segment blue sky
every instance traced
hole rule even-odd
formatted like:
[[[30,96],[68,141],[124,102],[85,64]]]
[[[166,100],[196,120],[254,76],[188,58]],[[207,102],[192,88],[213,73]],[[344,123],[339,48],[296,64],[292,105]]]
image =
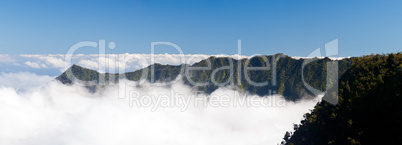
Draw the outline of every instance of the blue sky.
[[[357,56],[376,53],[402,52],[402,1],[375,1],[367,0],[361,1],[339,0],[311,0],[307,1],[293,0],[247,1],[210,1],[206,0],[196,1],[172,1],[85,1],[0,1],[0,54],[64,54],[74,44],[81,41],[97,41],[101,39],[116,42],[116,49],[107,51],[110,53],[150,53],[150,43],[156,41],[168,41],[176,44],[182,48],[185,54],[237,54],[237,40],[242,39],[242,55],[283,53],[293,56],[306,56],[315,49],[334,39],[339,38],[339,56]],[[156,53],[178,53],[173,48],[161,48]],[[96,49],[81,49],[79,53],[89,54],[97,53]]]

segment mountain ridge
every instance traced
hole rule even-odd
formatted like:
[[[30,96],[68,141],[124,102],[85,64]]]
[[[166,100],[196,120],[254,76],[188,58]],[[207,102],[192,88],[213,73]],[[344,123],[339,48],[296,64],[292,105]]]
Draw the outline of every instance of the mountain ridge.
[[[148,67],[131,72],[127,72],[122,74],[104,73],[104,74],[74,64],[65,72],[55,78],[64,84],[72,84],[72,80],[68,77],[74,74],[78,80],[87,81],[94,81],[86,87],[95,92],[99,82],[103,81],[107,84],[110,82],[118,82],[118,80],[124,78],[133,81],[138,81],[146,71],[146,80],[152,83],[158,82],[168,82],[176,79],[179,75],[183,68],[185,75],[181,74],[183,83],[208,94],[223,86],[233,85],[248,93],[262,96],[266,95],[279,94],[284,96],[288,100],[296,101],[304,97],[311,97],[315,95],[313,92],[308,91],[303,84],[302,77],[302,65],[305,60],[313,60],[304,67],[304,76],[306,83],[321,91],[326,91],[326,71],[327,63],[332,63],[337,62],[339,67],[338,77],[349,67],[350,63],[353,58],[345,58],[341,60],[332,60],[327,57],[320,59],[317,58],[307,59],[300,58],[296,59],[280,53],[273,55],[266,55],[256,56],[239,60],[229,57],[218,57],[212,56],[190,65],[186,64],[176,65],[164,65],[156,63],[148,66]],[[244,70],[247,67],[266,67],[269,69],[263,70]],[[265,82],[270,82],[265,86],[255,86],[250,82],[260,83]],[[209,67],[210,69],[199,70],[193,71],[193,67]],[[207,84],[203,86],[193,85],[194,83]],[[99,80],[101,75],[104,75],[104,79]],[[70,70],[73,74],[67,74]]]

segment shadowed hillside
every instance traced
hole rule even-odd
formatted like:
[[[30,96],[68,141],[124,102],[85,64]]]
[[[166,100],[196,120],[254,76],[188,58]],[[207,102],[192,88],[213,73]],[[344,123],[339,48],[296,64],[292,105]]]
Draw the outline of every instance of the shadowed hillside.
[[[296,145],[312,145],[335,144],[340,145],[377,144],[394,144],[400,140],[402,136],[401,130],[402,116],[402,53],[397,54],[381,55],[371,55],[357,58],[352,60],[352,66],[344,74],[340,79],[339,88],[339,103],[335,106],[323,101],[317,104],[312,112],[304,115],[304,119],[302,120],[300,125],[295,125],[293,135],[289,132],[285,134],[284,140],[283,144]],[[332,90],[323,97],[329,99],[333,99]]]

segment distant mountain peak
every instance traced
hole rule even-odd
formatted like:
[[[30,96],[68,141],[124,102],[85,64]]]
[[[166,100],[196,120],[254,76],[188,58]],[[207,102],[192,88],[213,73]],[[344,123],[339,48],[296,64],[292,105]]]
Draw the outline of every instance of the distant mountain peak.
[[[251,94],[256,94],[262,96],[269,95],[273,92],[282,95],[289,100],[298,100],[305,96],[313,96],[312,92],[308,91],[303,84],[301,73],[303,59],[294,59],[282,53],[268,56],[263,55],[239,60],[229,57],[216,57],[212,56],[191,65],[186,64],[176,65],[165,65],[157,63],[148,66],[148,67],[132,72],[127,72],[123,74],[114,74],[106,73],[105,77],[106,85],[109,81],[109,76],[112,75],[114,79],[113,82],[118,82],[118,80],[123,78],[134,81],[137,81],[141,78],[144,71],[148,71],[146,78],[150,83],[161,82],[168,82],[174,80],[180,75],[182,68],[186,69],[190,67],[207,67],[209,62],[212,68],[195,71],[184,71],[192,74],[190,75],[183,75],[182,81],[193,88],[194,84],[189,82],[208,83],[208,85],[195,87],[198,91],[203,91],[207,93],[211,93],[223,85],[215,84],[218,83],[228,85],[234,85]],[[325,91],[326,84],[326,63],[333,60],[327,59],[319,59],[312,62],[305,66],[304,71],[306,82],[318,90]],[[92,81],[99,82],[99,75],[105,75],[94,70],[88,69],[78,65],[74,64],[65,72],[56,78],[56,79],[65,84],[72,84],[73,82],[69,76],[68,71],[71,71],[76,78],[83,81]],[[343,73],[351,63],[350,59],[339,60],[339,75]],[[249,61],[247,67],[265,67],[269,64],[270,69],[262,70],[248,70],[247,73],[248,78],[245,77],[245,71],[240,69],[244,69],[247,61]],[[255,82],[269,82],[264,86],[260,86],[252,85],[250,81]],[[233,64],[233,75],[227,67]],[[277,65],[275,66],[276,72],[272,73],[273,65]],[[272,58],[275,56],[276,63],[274,64]],[[275,81],[271,80],[274,78],[278,79]],[[230,76],[234,77],[230,81]],[[154,72],[150,73],[151,72],[153,67]],[[224,83],[229,81],[232,83]],[[267,59],[262,58],[267,56]],[[238,67],[239,63],[242,66]],[[275,74],[276,77],[271,76]],[[221,68],[226,67],[226,69]]]

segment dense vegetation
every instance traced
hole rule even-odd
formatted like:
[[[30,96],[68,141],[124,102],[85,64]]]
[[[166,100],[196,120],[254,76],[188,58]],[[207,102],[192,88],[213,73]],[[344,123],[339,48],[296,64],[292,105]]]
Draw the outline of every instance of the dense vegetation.
[[[144,72],[148,81],[152,83],[158,82],[169,82],[175,80],[180,75],[183,82],[188,85],[206,93],[210,93],[222,86],[234,86],[248,93],[260,95],[260,96],[274,94],[282,94],[286,99],[295,101],[306,96],[314,96],[313,92],[308,91],[303,84],[302,77],[302,64],[307,59],[294,59],[282,54],[277,54],[270,56],[258,56],[247,59],[238,60],[227,57],[211,57],[194,64],[190,66],[185,64],[179,66],[155,64],[139,70],[122,74],[101,74],[95,71],[87,69],[74,65],[70,68],[72,73],[80,80],[89,81],[95,81],[92,87],[87,87],[93,90],[97,88],[93,86],[99,85],[99,75],[105,75],[106,82],[109,82],[109,75],[114,77],[113,81],[118,81],[118,78],[126,78],[129,80],[138,81]],[[335,72],[327,72],[327,63],[331,63],[338,62],[340,75],[351,65],[351,59],[345,59],[338,61],[331,60],[328,58],[319,59],[313,58],[310,63],[305,66],[304,71],[304,77],[306,82],[313,87],[321,91],[326,91],[326,73],[330,74]],[[66,84],[71,84],[68,73],[66,72],[56,78]],[[248,70],[244,71],[244,67],[268,67],[263,70]],[[260,83],[267,82],[267,84],[261,85],[254,85],[250,82]],[[194,70],[193,67],[203,67],[203,70]],[[336,83],[333,79],[331,83]]]
[[[402,136],[401,130],[402,116],[402,81],[402,53],[397,54],[381,55],[372,55],[356,58],[352,60],[352,65],[344,74],[340,79],[339,88],[339,104],[332,105],[325,101],[318,103],[310,113],[305,114],[301,124],[294,125],[294,133],[288,132],[285,135],[283,144],[312,145],[335,144],[344,145],[373,144],[377,145],[382,144],[397,144]],[[323,97],[327,99],[333,99],[332,89]]]

